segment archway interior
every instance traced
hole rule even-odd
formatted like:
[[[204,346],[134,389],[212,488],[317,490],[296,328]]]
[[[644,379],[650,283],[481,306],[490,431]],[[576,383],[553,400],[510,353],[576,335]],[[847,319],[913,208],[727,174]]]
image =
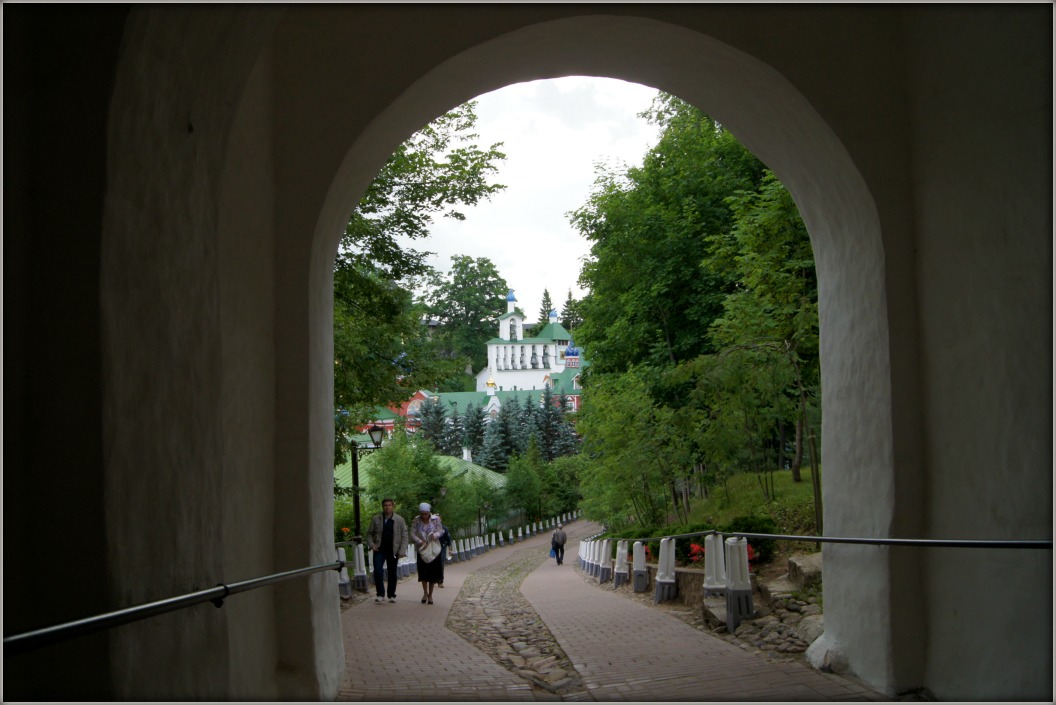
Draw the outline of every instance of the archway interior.
[[[893,502],[868,501],[864,498],[893,498],[896,492],[892,461],[889,349],[883,249],[877,211],[863,179],[834,133],[785,79],[763,63],[703,35],[653,21],[610,18],[578,18],[521,29],[454,56],[405,89],[357,138],[334,173],[315,229],[316,279],[320,287],[336,249],[341,225],[390,151],[423,124],[455,105],[516,82],[577,75],[611,78],[652,86],[678,96],[720,121],[774,172],[791,193],[810,232],[818,278],[823,400],[823,467],[857,467],[854,478],[833,473],[823,479],[826,530],[839,535],[888,535],[897,524],[911,534],[921,515],[903,511],[896,516]],[[877,664],[875,672],[860,674],[875,683],[888,679],[887,658],[873,658],[889,651],[890,628],[886,612],[856,606],[883,604],[890,599],[891,584],[886,558],[861,560],[854,548],[833,550],[847,556],[845,576],[835,562],[827,575],[835,603],[846,605],[848,616],[855,612],[856,631],[873,635],[867,640],[845,638],[852,626],[834,609],[828,616],[827,635],[839,649],[862,652],[856,662]],[[541,43],[550,48],[545,57],[533,49]],[[514,64],[503,57],[532,57]]]

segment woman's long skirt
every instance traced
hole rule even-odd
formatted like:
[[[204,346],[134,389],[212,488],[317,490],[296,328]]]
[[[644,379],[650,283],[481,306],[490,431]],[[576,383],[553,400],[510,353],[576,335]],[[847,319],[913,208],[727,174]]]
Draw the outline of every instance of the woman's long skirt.
[[[430,562],[425,562],[419,554],[417,557],[417,573],[419,582],[438,583],[443,583],[443,565],[439,555]]]

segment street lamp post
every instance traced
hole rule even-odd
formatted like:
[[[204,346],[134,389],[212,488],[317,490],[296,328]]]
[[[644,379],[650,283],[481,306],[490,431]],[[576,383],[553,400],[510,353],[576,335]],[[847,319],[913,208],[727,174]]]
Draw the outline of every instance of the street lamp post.
[[[372,442],[372,447],[361,447],[353,438],[351,442],[352,452],[353,493],[355,534],[353,540],[357,543],[362,543],[361,528],[360,499],[359,472],[358,460],[360,455],[364,455],[375,450],[380,447],[384,434],[383,428],[374,424],[367,430]]]

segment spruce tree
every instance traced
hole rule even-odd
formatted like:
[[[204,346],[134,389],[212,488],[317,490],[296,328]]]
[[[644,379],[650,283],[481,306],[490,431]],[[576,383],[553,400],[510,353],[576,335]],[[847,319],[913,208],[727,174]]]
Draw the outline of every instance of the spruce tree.
[[[427,396],[422,402],[417,412],[412,415],[413,420],[417,422],[418,426],[417,434],[431,444],[438,453],[443,452],[446,444],[446,415],[443,407],[438,397]]]
[[[505,472],[508,467],[508,457],[506,447],[506,427],[497,419],[486,425],[483,445],[478,458],[475,459],[475,463],[496,472]]]
[[[550,312],[552,311],[554,307],[548,290],[544,288],[543,296],[539,314],[539,329],[541,330],[549,321]]]
[[[483,408],[472,404],[467,407],[463,421],[463,434],[462,445],[470,449],[475,464],[484,447],[485,429],[485,416]]]
[[[463,418],[458,414],[457,406],[452,409],[450,418],[447,424],[444,439],[444,453],[450,456],[461,458],[463,445],[464,431]]]
[[[567,298],[563,308],[560,320],[562,326],[571,333],[583,319],[580,313],[580,302],[573,298],[571,289],[569,289]]]
[[[498,416],[491,425],[497,423],[503,426],[503,448],[507,463],[510,458],[520,455],[526,449],[528,439],[522,425],[522,417],[520,405],[516,396],[510,396],[501,406]]]

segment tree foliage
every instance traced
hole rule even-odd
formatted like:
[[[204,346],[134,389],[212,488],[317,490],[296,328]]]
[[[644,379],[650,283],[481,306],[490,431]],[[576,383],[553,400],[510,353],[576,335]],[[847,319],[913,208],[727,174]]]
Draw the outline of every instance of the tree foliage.
[[[424,239],[435,216],[463,219],[459,208],[487,199],[505,186],[488,182],[505,156],[499,149],[500,143],[483,150],[476,145],[474,103],[467,103],[437,118],[398,147],[369,186],[345,228],[334,265],[334,329],[336,436],[335,463],[347,458],[351,429],[368,422],[374,407],[404,400],[415,389],[430,388],[460,372],[458,362],[442,354],[439,342],[431,339],[421,322],[427,311],[410,293],[425,279],[434,275],[425,260],[426,253],[399,246],[397,238]]]
[[[582,316],[580,310],[580,302],[573,297],[571,288],[568,293],[560,315],[560,322],[563,327],[571,333],[577,328],[582,321]]]
[[[435,341],[444,348],[446,354],[472,366],[473,371],[486,367],[487,341],[495,336],[498,319],[505,311],[508,285],[489,258],[473,258],[462,254],[451,257],[452,266],[446,279],[434,276],[425,297],[428,313],[440,322]]]
[[[644,117],[665,127],[657,145],[646,154],[642,167],[629,169],[625,174],[602,170],[587,205],[571,213],[572,223],[593,245],[579,277],[588,292],[578,307],[583,320],[576,330],[576,343],[585,348],[597,372],[623,371],[636,364],[672,365],[712,350],[706,328],[719,315],[723,298],[734,284],[725,273],[700,266],[715,250],[710,234],[730,232],[733,217],[724,199],[742,190],[752,190],[762,177],[763,166],[725,128],[703,113],[673,96],[661,94]]]
[[[663,525],[671,514],[684,520],[688,514],[690,490],[735,472],[754,471],[765,499],[774,500],[773,469],[783,466],[788,439],[795,437],[792,466],[797,480],[803,444],[819,414],[817,284],[809,239],[792,198],[778,180],[718,123],[676,98],[662,94],[644,116],[663,125],[661,137],[639,168],[622,173],[601,172],[588,204],[571,214],[572,222],[593,244],[579,281],[589,290],[580,307],[584,321],[576,328],[576,340],[592,362],[577,426],[583,437],[581,489],[587,515],[616,526],[633,520],[645,526]]]
[[[540,327],[545,326],[549,321],[550,312],[555,309],[548,290],[544,288],[544,290],[538,316],[538,320]]]
[[[388,497],[394,499],[397,512],[410,524],[420,502],[432,502],[441,497],[441,488],[448,486],[448,476],[438,461],[432,445],[424,439],[401,431],[393,434],[378,450],[366,457],[372,468],[381,469],[370,473],[370,478],[365,487],[365,496],[380,509],[381,499]]]

